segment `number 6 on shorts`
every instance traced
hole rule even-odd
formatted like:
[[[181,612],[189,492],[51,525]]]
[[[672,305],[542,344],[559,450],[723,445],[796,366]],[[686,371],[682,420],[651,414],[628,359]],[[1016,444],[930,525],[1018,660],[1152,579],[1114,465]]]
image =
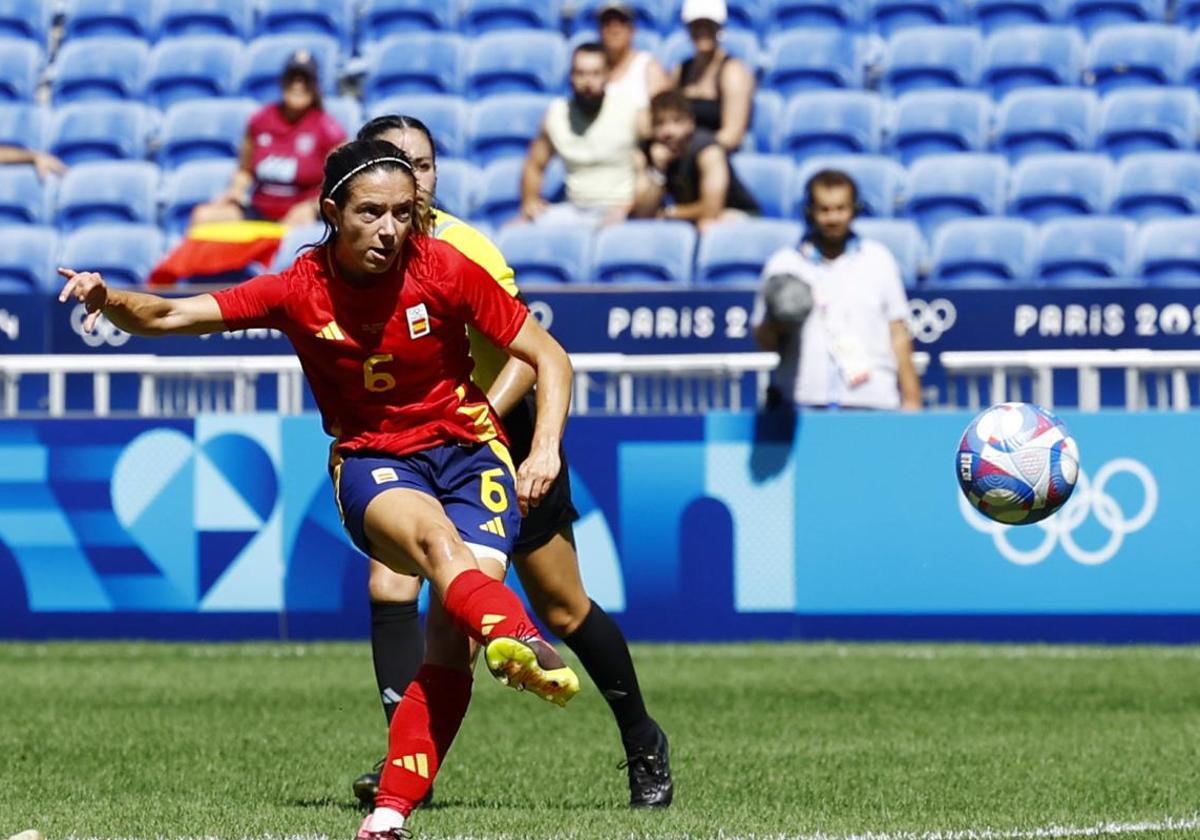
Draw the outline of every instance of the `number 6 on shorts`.
[[[495,513],[503,512],[507,509],[509,504],[507,495],[504,485],[495,479],[504,475],[505,471],[502,467],[486,470],[481,473],[481,500],[488,510]]]

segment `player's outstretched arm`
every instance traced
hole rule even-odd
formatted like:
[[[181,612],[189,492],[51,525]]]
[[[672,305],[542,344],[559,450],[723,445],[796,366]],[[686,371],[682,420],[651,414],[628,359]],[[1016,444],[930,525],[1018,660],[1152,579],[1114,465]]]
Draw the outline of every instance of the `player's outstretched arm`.
[[[150,337],[171,334],[186,334],[197,335],[223,331],[225,327],[220,309],[213,295],[206,294],[182,298],[166,298],[151,294],[109,288],[98,272],[77,272],[68,268],[59,268],[58,273],[68,280],[59,296],[60,303],[73,298],[84,304],[88,313],[83,324],[84,332],[91,333],[102,312],[115,326],[131,334]]]

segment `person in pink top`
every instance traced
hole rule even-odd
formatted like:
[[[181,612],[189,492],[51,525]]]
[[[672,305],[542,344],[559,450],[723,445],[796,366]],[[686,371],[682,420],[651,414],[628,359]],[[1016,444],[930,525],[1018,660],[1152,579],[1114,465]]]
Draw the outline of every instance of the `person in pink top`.
[[[345,130],[322,107],[317,64],[311,52],[302,49],[291,54],[281,75],[282,100],[264,106],[250,118],[239,156],[239,166],[226,190],[212,201],[195,206],[191,218],[191,224],[246,219],[263,219],[296,226],[318,220],[318,201],[326,155],[346,141]]]

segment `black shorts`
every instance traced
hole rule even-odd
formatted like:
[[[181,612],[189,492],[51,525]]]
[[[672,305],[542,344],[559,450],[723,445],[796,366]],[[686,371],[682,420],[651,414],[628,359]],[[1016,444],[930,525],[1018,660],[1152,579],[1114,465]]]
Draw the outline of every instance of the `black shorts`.
[[[522,521],[513,552],[518,555],[530,552],[546,544],[564,525],[568,525],[578,519],[579,515],[572,502],[568,466],[565,453],[560,448],[561,468],[559,476],[539,505],[531,508],[528,514]],[[509,437],[511,457],[518,468],[530,453],[536,412],[534,395],[529,394],[502,420]]]

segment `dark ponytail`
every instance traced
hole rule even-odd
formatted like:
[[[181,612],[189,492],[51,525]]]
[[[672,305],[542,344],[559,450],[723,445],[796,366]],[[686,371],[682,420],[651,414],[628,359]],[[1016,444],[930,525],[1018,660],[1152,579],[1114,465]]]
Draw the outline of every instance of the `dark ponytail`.
[[[412,164],[407,155],[391,143],[377,140],[355,140],[342,145],[329,154],[324,164],[324,177],[318,204],[321,219],[326,227],[318,246],[332,242],[338,232],[325,213],[324,204],[326,198],[332,199],[339,208],[344,208],[352,185],[361,174],[376,170],[406,172],[416,185]],[[418,216],[414,213],[414,233],[426,233]]]

